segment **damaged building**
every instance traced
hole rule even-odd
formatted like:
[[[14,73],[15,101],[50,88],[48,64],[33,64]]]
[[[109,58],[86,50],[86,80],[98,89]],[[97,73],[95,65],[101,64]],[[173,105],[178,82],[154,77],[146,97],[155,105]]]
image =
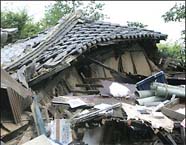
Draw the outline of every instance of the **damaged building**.
[[[24,84],[28,83],[31,88],[44,96],[64,95],[72,92],[76,93],[78,91],[76,86],[85,84],[93,79],[98,80],[99,78],[108,79],[113,79],[114,71],[112,75],[109,69],[126,74],[148,76],[159,70],[154,61],[156,56],[157,50],[156,44],[161,40],[165,40],[167,36],[163,34],[149,30],[137,28],[132,28],[104,22],[96,22],[84,19],[83,19],[78,15],[73,15],[60,22],[53,29],[45,40],[38,42],[32,46],[34,51],[32,51],[5,68],[9,73],[17,73],[17,76],[25,73],[25,82],[18,80]],[[80,88],[78,92],[83,92],[84,88]],[[18,76],[17,79],[21,79]]]
[[[60,20],[57,25],[31,38],[26,39],[7,46],[7,51],[17,46],[18,52],[14,54],[15,59],[9,57],[14,61],[5,60],[4,69],[15,79],[27,89],[31,88],[34,93],[33,98],[37,96],[38,99],[33,99],[33,103],[31,108],[36,126],[37,135],[47,134],[43,127],[43,122],[38,120],[43,115],[36,109],[32,109],[38,107],[37,102],[45,109],[45,120],[49,123],[51,119],[53,121],[49,124],[54,127],[51,131],[51,138],[58,143],[73,145],[82,144],[94,145],[99,144],[129,144],[158,145],[167,144],[174,145],[183,143],[180,133],[176,144],[174,140],[177,134],[168,134],[173,131],[174,126],[174,122],[164,115],[155,114],[156,118],[152,119],[148,112],[138,106],[133,107],[136,97],[141,95],[139,91],[136,96],[136,84],[144,83],[144,79],[152,82],[156,80],[160,83],[171,84],[184,85],[184,80],[173,82],[174,78],[168,79],[165,78],[166,74],[161,71],[161,67],[157,58],[158,49],[156,45],[162,40],[166,40],[167,35],[154,31],[141,28],[123,26],[101,21],[93,21],[84,17],[79,13],[74,13]],[[166,101],[167,97],[171,98],[174,93],[159,95],[153,87],[149,84],[148,89],[152,91],[146,96],[155,98],[158,107],[158,103]],[[183,87],[177,88],[182,92],[175,94],[184,98]],[[158,131],[153,128],[165,128],[164,131]],[[45,137],[41,136],[40,140],[47,140]],[[58,128],[65,130],[62,134]],[[183,120],[182,114],[179,121]],[[142,115],[138,115],[140,109]],[[135,120],[136,117],[142,120]],[[161,97],[157,100],[157,95]],[[162,84],[153,84],[157,86]],[[115,92],[119,90],[124,92]],[[158,123],[158,127],[154,123]],[[88,127],[88,131],[84,130]],[[139,105],[140,100],[137,100]],[[160,111],[160,108],[155,109]],[[123,83],[125,87],[121,86]],[[149,115],[143,116],[145,114]]]

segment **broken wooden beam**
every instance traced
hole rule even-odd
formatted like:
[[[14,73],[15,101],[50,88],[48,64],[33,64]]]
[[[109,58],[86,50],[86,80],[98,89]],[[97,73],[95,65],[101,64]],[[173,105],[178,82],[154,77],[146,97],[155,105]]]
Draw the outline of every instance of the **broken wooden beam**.
[[[101,62],[90,57],[86,57],[88,60],[106,69],[112,72],[118,73],[119,75],[123,76],[125,75],[109,67]]]
[[[71,90],[71,92],[76,93],[90,94],[98,94],[100,92],[97,90]]]
[[[76,87],[103,87],[103,85],[99,84],[76,84]]]
[[[106,80],[113,80],[113,78],[98,78],[92,77],[88,77],[86,78],[82,78],[86,81],[93,81]]]

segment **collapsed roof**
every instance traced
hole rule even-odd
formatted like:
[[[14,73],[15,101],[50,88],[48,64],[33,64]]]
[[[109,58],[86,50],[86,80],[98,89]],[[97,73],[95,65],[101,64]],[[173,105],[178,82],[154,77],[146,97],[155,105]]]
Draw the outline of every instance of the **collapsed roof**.
[[[38,73],[31,81],[37,78],[41,78],[43,79],[48,77],[48,72],[53,72],[49,74],[52,75],[60,71],[69,66],[72,61],[85,52],[93,49],[98,44],[112,41],[116,40],[120,40],[122,41],[127,40],[148,39],[152,39],[158,42],[160,40],[165,40],[167,37],[167,35],[157,32],[150,30],[140,28],[123,26],[116,24],[112,24],[107,22],[99,21],[93,21],[83,18],[80,13],[75,13],[68,16],[62,20],[50,31],[45,36],[38,40],[37,37],[28,40],[24,42],[19,44],[20,45],[29,42],[30,47],[32,51],[28,52],[27,54],[20,58],[16,60],[11,64],[4,68],[8,71],[16,71],[22,67],[27,66],[34,64],[35,69]],[[23,45],[24,50],[26,50],[27,45]],[[14,48],[14,45],[12,45],[10,49]]]

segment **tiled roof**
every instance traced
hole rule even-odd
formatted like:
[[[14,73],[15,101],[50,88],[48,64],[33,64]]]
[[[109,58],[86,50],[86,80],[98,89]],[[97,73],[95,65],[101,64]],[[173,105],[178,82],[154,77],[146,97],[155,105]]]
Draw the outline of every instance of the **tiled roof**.
[[[24,39],[19,40],[14,43],[9,43],[9,44],[4,46],[1,50],[1,64],[5,65],[6,66],[10,65],[12,61],[13,62],[17,59],[23,57],[30,52],[34,50],[35,50],[36,46],[42,41],[44,40],[47,35],[51,30],[52,29],[49,29],[36,35],[32,37]]]
[[[59,64],[64,62],[69,57],[76,54],[79,55],[86,51],[94,45],[108,41],[118,39],[124,39],[122,40],[131,39],[142,39],[147,38],[161,40],[165,40],[167,37],[167,35],[157,32],[150,30],[137,28],[133,28],[125,26],[121,26],[117,24],[108,23],[108,22],[97,21],[95,22],[84,19],[83,20],[79,14],[75,14],[70,16],[64,21],[63,21],[56,26],[51,33],[46,39],[41,41],[39,45],[34,49],[36,51],[31,52],[22,58],[10,65],[5,69],[10,70],[16,70],[19,66],[19,68],[24,65],[28,65],[30,63],[35,59],[37,66],[37,70],[42,68],[46,68],[53,69],[53,67]]]

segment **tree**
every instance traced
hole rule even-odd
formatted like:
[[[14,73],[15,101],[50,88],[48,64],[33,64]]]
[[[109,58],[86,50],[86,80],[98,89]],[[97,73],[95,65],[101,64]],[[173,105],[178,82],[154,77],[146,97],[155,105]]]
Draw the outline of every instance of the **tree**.
[[[180,22],[184,20],[186,15],[185,12],[185,5],[183,4],[178,4],[176,3],[172,8],[163,15],[161,16],[163,17],[165,22],[173,21],[178,22],[176,21]]]
[[[89,18],[93,20],[102,20],[107,17],[106,15],[101,12],[103,10],[104,4],[102,3],[97,3],[94,1],[89,1],[91,2],[82,8],[82,12],[84,16]]]
[[[20,38],[24,38],[31,37],[35,35],[43,30],[42,27],[41,28],[39,21],[38,23],[34,23],[31,21],[32,22],[27,22],[24,26],[21,31]]]
[[[166,43],[162,44],[162,43],[157,44],[158,49],[161,56],[163,56],[173,58],[178,61],[179,61],[182,66],[185,66],[185,59],[186,57],[184,48],[183,44],[177,43],[179,42],[175,42],[173,43]]]
[[[176,3],[172,8],[163,15],[162,16],[162,17],[166,23],[171,21],[178,22],[183,22],[185,19],[186,15],[185,8],[185,4],[178,4]],[[181,34],[185,40],[185,30],[182,30]]]
[[[20,39],[32,36],[36,34],[41,31],[41,27],[40,29],[39,23],[33,23],[33,21],[31,17],[30,17],[25,9],[15,12],[8,10],[1,12],[1,27],[4,28],[18,28],[18,33],[16,35],[16,39]]]
[[[46,8],[45,12],[44,17],[41,22],[42,22],[43,26],[44,27],[46,28],[52,26],[56,24],[60,18],[65,16],[71,12],[75,11],[76,10],[81,10],[84,16],[87,17],[88,17],[94,20],[99,20],[104,18],[106,16],[100,12],[104,9],[103,8],[104,4],[100,3],[96,3],[95,1],[90,1],[86,6],[83,2],[77,1],[56,1],[54,4],[47,7]]]
[[[27,13],[25,9],[22,10],[18,12],[7,11],[1,12],[1,27],[4,28],[18,28],[18,35],[17,33],[18,37],[19,37],[21,33],[21,31],[27,22],[30,21],[30,18]]]
[[[127,21],[127,26],[130,27],[144,28],[148,26],[149,25],[145,25],[140,22],[133,22]]]

